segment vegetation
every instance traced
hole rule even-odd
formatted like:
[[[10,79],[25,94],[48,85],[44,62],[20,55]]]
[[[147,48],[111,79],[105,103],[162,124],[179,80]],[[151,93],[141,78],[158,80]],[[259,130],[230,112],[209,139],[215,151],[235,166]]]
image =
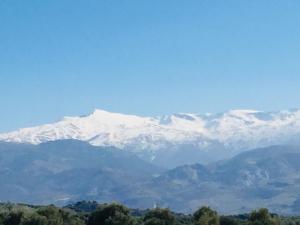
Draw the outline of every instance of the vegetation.
[[[87,224],[90,225],[132,225],[134,224],[134,220],[132,216],[130,214],[130,210],[124,206],[120,204],[113,203],[111,204],[107,204],[99,206],[97,209],[88,216],[88,220]]]
[[[208,207],[201,207],[192,215],[185,215],[172,212],[168,209],[158,208],[147,210],[130,209],[118,203],[104,204],[98,204],[95,202],[87,202],[83,201],[78,203],[61,208],[52,205],[48,206],[35,206],[22,204],[0,203],[0,225],[300,225],[300,217],[282,217],[272,214],[266,209],[255,210],[249,214],[233,216],[221,216],[215,211]]]
[[[148,225],[174,225],[175,221],[175,217],[169,209],[163,209],[157,208],[152,210],[151,210],[145,214],[145,215],[143,218],[143,223],[141,224]]]
[[[208,207],[202,207],[195,212],[193,216],[194,222],[195,225],[220,225],[219,217],[216,211],[213,210]]]

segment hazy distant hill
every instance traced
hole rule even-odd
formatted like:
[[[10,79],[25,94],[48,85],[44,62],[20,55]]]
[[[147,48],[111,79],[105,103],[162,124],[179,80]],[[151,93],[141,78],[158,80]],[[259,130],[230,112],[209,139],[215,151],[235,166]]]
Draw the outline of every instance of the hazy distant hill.
[[[237,213],[246,212],[254,208],[265,206],[276,212],[292,214],[300,212],[300,147],[277,146],[254,150],[243,153],[231,159],[207,165],[196,164],[181,166],[171,170],[165,171],[145,161],[130,153],[113,148],[101,148],[92,146],[84,142],[69,140],[64,141],[56,141],[38,145],[0,143],[0,200],[5,201],[36,203],[43,204],[47,203],[64,204],[80,200],[96,200],[102,202],[117,200],[127,204],[131,207],[147,208],[155,205],[170,207],[176,211],[189,212],[201,205],[209,205],[224,213]]]
[[[63,141],[50,142],[39,145],[17,144],[10,144],[4,143],[0,144],[0,199],[3,201],[10,201],[36,203],[52,203],[63,204],[73,199],[100,199],[108,201],[114,199],[123,199],[122,192],[128,189],[128,187],[137,182],[142,182],[150,178],[162,170],[148,163],[129,153],[112,148],[101,148],[92,146],[84,142],[69,140]]]
[[[169,171],[159,177],[152,180],[148,185],[159,193],[158,201],[164,202],[168,202],[170,207],[179,210],[192,209],[202,204],[208,204],[225,213],[239,213],[261,206],[267,207],[278,213],[300,213],[299,209],[300,189],[300,147],[275,146],[262,149],[258,149],[241,154],[231,159],[206,166],[198,164],[182,166]]]

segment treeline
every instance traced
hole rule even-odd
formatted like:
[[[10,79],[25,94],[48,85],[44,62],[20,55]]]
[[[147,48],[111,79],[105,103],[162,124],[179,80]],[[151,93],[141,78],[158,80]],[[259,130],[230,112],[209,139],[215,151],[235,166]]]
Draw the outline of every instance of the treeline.
[[[300,217],[282,217],[272,214],[265,208],[254,211],[249,214],[234,216],[221,216],[215,211],[208,207],[201,207],[193,215],[186,215],[171,212],[169,209],[159,208],[141,211],[142,210],[131,210],[123,205],[116,203],[99,205],[94,202],[82,202],[62,208],[59,208],[52,205],[48,206],[35,206],[20,204],[12,204],[10,203],[0,204],[0,225],[300,225]]]

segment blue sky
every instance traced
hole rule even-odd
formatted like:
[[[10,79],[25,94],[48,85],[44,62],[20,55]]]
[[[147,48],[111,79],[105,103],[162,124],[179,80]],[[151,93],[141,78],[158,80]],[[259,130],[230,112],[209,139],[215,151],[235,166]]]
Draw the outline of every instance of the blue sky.
[[[57,120],[66,115],[78,115],[90,113],[95,108],[100,108],[110,111],[147,115],[168,114],[174,112],[217,112],[240,108],[250,108],[268,111],[300,107],[300,1],[256,0],[247,1],[199,0],[195,1],[167,0],[53,0],[49,1],[31,0],[0,0],[0,132]]]

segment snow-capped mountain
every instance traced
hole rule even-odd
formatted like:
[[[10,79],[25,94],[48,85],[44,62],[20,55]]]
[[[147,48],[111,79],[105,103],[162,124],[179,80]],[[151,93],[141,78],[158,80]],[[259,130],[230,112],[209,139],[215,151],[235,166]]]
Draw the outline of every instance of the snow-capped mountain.
[[[265,112],[250,110],[232,110],[224,113],[200,115],[196,114],[182,113],[158,117],[143,117],[109,112],[97,109],[91,114],[87,116],[75,117],[66,117],[56,123],[22,129],[8,133],[0,134],[0,141],[37,144],[45,142],[66,139],[74,139],[84,141],[96,146],[112,146],[123,149],[145,150],[145,149],[153,151],[171,146],[184,145],[190,145],[200,149],[207,149],[213,144],[217,143],[231,149],[247,149],[296,141],[300,133],[300,110],[296,110],[275,112]]]

